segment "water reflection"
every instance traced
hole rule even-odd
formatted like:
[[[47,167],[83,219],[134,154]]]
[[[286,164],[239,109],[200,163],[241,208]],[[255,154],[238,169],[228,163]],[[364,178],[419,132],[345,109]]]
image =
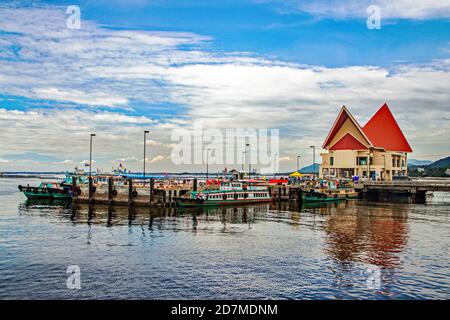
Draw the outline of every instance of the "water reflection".
[[[356,208],[342,212],[338,210],[332,212],[326,220],[324,227],[326,234],[325,240],[326,242],[325,250],[331,258],[343,264],[353,262],[363,262],[383,268],[395,268],[399,267],[400,263],[399,253],[407,246],[408,235],[407,212],[400,205],[394,208],[386,207],[379,208],[375,207]]]
[[[102,205],[73,204],[65,202],[45,201],[40,201],[28,201],[20,205],[19,210],[23,213],[33,214],[38,209],[51,208],[59,219],[69,221],[74,224],[87,223],[89,227],[87,238],[88,243],[92,242],[91,225],[96,224],[103,224],[109,228],[118,225],[127,225],[131,228],[136,225],[145,226],[148,230],[153,231],[155,227],[159,230],[174,230],[179,231],[188,230],[194,233],[201,232],[214,232],[231,233],[236,232],[232,225],[246,225],[250,231],[255,223],[263,223],[268,221],[282,223],[289,223],[294,231],[301,231],[302,226],[312,230],[324,232],[324,253],[335,262],[344,265],[357,262],[363,262],[383,268],[398,268],[401,263],[399,255],[407,245],[408,233],[407,209],[400,204],[395,206],[370,206],[362,205],[357,202],[346,202],[326,204],[305,204],[300,208],[294,203],[285,202],[238,207],[171,208],[117,207]],[[220,228],[214,226],[218,223],[222,224]]]

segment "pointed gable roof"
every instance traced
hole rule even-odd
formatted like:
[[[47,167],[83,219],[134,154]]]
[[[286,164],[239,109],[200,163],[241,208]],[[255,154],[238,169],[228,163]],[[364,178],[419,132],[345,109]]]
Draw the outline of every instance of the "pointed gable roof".
[[[348,133],[332,146],[328,149],[333,150],[367,150],[367,147],[357,140],[354,136],[349,133]]]
[[[327,148],[333,140],[340,129],[347,120],[348,118],[353,123],[356,128],[361,134],[371,147],[372,143],[371,142],[361,127],[348,110],[345,106],[343,106],[340,111],[322,147],[327,150]]]
[[[412,150],[404,135],[386,103],[385,103],[366,124],[363,128],[364,133],[368,136],[374,147],[384,148],[385,150],[407,152],[412,152]]]

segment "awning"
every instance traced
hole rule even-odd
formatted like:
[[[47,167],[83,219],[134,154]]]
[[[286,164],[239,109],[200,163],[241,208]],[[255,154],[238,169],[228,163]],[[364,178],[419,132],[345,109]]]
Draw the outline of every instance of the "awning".
[[[289,175],[291,177],[301,177],[304,175],[302,174],[297,171],[294,172]]]

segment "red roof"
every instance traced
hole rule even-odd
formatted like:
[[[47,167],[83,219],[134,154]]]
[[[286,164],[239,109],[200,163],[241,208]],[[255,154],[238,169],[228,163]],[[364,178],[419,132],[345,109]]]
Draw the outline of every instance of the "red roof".
[[[332,150],[367,150],[367,147],[365,146],[349,133],[347,133],[337,142],[329,149]]]
[[[384,148],[385,150],[407,152],[413,152],[403,133],[397,123],[386,103],[385,103],[367,123],[363,128],[363,131],[370,140],[374,147]]]

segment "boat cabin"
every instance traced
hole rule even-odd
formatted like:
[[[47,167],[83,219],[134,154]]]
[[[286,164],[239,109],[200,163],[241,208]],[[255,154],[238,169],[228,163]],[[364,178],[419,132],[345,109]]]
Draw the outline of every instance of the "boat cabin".
[[[243,184],[240,182],[222,182],[220,185],[220,190],[223,191],[241,190],[243,190]]]

